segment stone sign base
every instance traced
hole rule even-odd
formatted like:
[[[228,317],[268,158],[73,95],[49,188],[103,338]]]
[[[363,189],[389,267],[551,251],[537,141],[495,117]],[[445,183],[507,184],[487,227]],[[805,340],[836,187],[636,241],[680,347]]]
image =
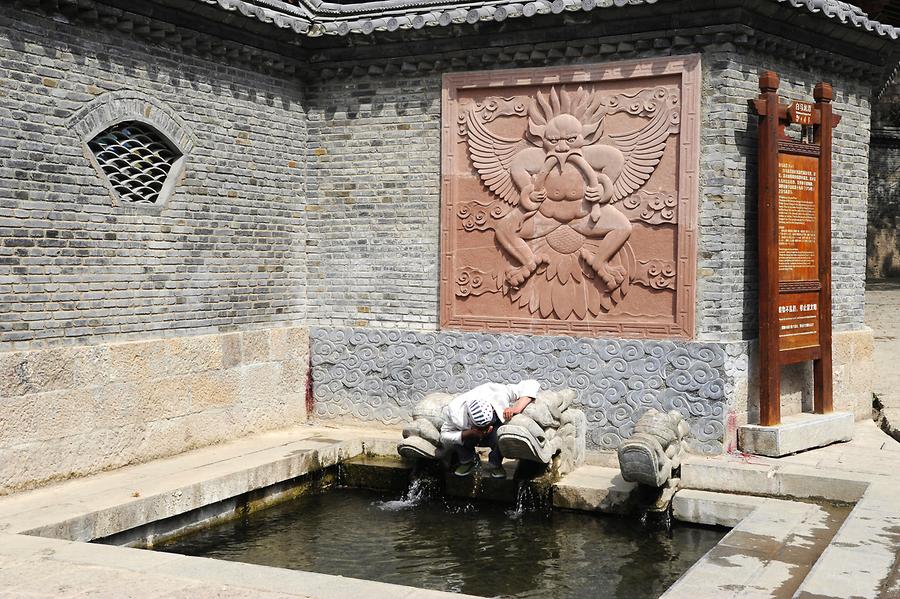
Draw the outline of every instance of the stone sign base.
[[[781,424],[774,426],[766,426],[750,424],[741,426],[738,431],[738,442],[740,450],[746,453],[772,457],[778,457],[814,448],[852,439],[854,418],[852,412],[834,412],[829,414],[816,414],[804,413],[784,418]]]

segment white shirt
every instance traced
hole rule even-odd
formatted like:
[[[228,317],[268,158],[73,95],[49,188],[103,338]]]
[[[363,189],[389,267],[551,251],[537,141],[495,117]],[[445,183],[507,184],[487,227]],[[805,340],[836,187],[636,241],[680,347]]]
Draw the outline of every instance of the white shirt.
[[[444,411],[445,421],[441,429],[441,440],[446,444],[462,444],[461,433],[475,426],[468,413],[467,404],[472,399],[480,398],[487,401],[492,407],[496,415],[502,420],[504,410],[523,397],[535,397],[540,389],[540,383],[535,380],[526,380],[516,384],[507,384],[489,383],[483,384],[454,398],[447,406]]]

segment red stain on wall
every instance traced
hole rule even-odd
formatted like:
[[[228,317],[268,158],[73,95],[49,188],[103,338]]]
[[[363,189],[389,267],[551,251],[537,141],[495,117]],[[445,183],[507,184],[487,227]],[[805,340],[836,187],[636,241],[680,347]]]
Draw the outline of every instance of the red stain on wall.
[[[730,412],[726,419],[725,444],[725,453],[732,453],[737,451],[737,436],[736,432],[737,428],[737,420],[736,413]]]

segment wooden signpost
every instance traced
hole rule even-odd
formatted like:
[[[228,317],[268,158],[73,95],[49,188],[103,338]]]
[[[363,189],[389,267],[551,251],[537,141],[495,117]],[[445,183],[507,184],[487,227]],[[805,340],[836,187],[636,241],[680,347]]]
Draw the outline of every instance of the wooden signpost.
[[[774,72],[766,71],[759,78],[760,96],[753,103],[760,117],[758,162],[759,168],[758,233],[760,274],[759,297],[760,393],[760,425],[769,426],[780,424],[781,369],[783,365],[810,360],[814,362],[814,412],[820,414],[832,412],[831,255],[831,210],[832,130],[841,119],[831,111],[832,89],[828,83],[819,83],[814,89],[815,103],[801,102],[781,103],[778,94],[779,78]],[[798,137],[789,137],[785,128],[791,125],[800,125]]]

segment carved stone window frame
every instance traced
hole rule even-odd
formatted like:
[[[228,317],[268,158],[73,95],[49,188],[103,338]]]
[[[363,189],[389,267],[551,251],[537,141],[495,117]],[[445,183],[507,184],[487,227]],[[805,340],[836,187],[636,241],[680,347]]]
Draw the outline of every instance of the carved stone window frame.
[[[80,139],[84,155],[97,173],[110,195],[113,205],[120,208],[149,213],[157,213],[166,207],[184,177],[187,163],[196,141],[184,122],[172,109],[153,97],[134,91],[109,92],[77,112],[67,123]],[[88,143],[100,133],[117,124],[126,121],[136,121],[153,129],[165,138],[166,142],[176,148],[180,155],[172,164],[168,175],[155,203],[145,204],[123,201],[102,169]]]
[[[512,69],[444,74],[442,89],[441,196],[440,302],[440,328],[472,331],[521,332],[536,334],[559,334],[592,337],[608,337],[674,339],[693,339],[695,335],[696,285],[698,233],[700,122],[701,64],[699,54],[681,56],[558,67]],[[521,86],[622,81],[633,82],[639,78],[680,75],[681,104],[678,160],[677,237],[677,278],[674,321],[667,324],[650,319],[625,322],[587,322],[551,321],[525,317],[504,318],[454,314],[453,236],[450,229],[455,221],[454,190],[451,163],[454,145],[458,142],[458,95],[460,91]]]

